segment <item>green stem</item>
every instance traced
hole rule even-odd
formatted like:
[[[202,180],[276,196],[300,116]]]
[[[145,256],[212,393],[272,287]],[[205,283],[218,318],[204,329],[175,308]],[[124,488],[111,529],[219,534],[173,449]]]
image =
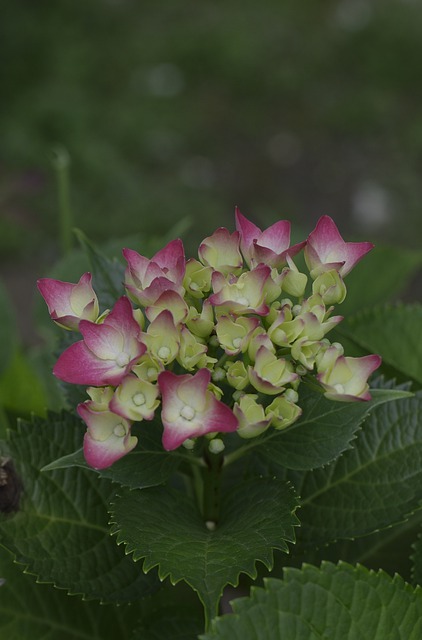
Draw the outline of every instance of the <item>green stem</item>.
[[[203,513],[203,504],[204,488],[203,477],[201,472],[198,466],[192,464],[192,475],[193,487],[197,502],[201,513]]]
[[[62,147],[56,147],[52,153],[52,161],[56,174],[58,194],[59,223],[60,243],[62,254],[66,255],[72,250],[72,214],[70,202],[70,157],[66,149]]]
[[[207,465],[203,472],[204,489],[203,496],[203,516],[207,526],[210,530],[214,529],[218,522],[220,513],[221,474],[223,463],[223,453],[214,454],[206,450],[204,456]]]

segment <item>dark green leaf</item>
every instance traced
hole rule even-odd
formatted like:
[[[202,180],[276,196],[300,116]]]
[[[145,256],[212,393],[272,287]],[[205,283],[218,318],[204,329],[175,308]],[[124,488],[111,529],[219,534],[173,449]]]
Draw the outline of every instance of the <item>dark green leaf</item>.
[[[336,566],[330,563],[323,563],[320,569],[306,564],[302,569],[286,569],[283,580],[268,579],[265,583],[265,589],[254,588],[250,597],[233,601],[234,614],[225,616],[214,621],[211,632],[200,636],[201,640],[315,640],[320,639],[349,640],[419,640],[422,636],[422,590],[414,590],[397,575],[393,578],[382,572],[374,573],[361,566],[355,567],[342,563]]]
[[[328,400],[320,393],[314,392],[305,388],[301,394],[301,405],[303,409],[303,415],[291,428],[281,432],[273,431],[263,438],[262,444],[257,444],[256,451],[269,459],[289,469],[306,470],[320,467],[332,461],[348,448],[366,415],[378,405],[409,395],[403,390],[372,390],[372,401],[347,403]]]
[[[16,560],[26,566],[28,572],[35,574],[40,582],[51,582],[73,594],[83,594],[89,599],[100,599],[106,602],[125,602],[136,600],[159,587],[158,578],[153,574],[145,576],[109,535],[107,505],[114,490],[112,483],[80,468],[59,469],[44,474],[40,469],[47,461],[62,455],[81,442],[83,435],[82,426],[69,414],[58,416],[50,415],[48,420],[34,419],[31,423],[22,421],[11,435],[8,448],[24,487],[21,510],[13,517],[0,522],[0,537],[2,544],[15,554]]]
[[[160,591],[140,602],[138,607],[140,623],[135,629],[131,640],[197,640],[198,636],[204,629],[204,619],[202,606],[196,595],[188,585],[182,582],[174,586],[169,581],[165,581]]]
[[[301,540],[310,545],[325,544],[336,539],[349,538],[368,534],[401,521],[418,508],[422,500],[422,393],[415,396],[377,407],[369,416],[354,443],[354,447],[327,467],[309,472],[290,472],[286,475],[291,479],[301,497]]]
[[[341,314],[346,316],[361,309],[392,301],[394,297],[401,293],[413,275],[422,265],[422,252],[393,247],[377,247],[358,264],[346,278],[347,296],[345,300],[338,309]]]
[[[51,585],[37,584],[33,576],[23,574],[21,570],[13,561],[9,553],[0,547],[0,583],[5,580],[0,589],[0,637],[9,640],[116,640],[129,640],[137,617],[137,609],[129,606],[102,606],[96,603],[83,601],[78,598],[70,597],[61,590],[55,589]]]
[[[115,259],[111,260],[102,254],[88,239],[82,231],[76,230],[75,232],[81,245],[87,253],[91,265],[93,280],[93,286],[100,301],[102,311],[106,308],[111,309],[115,303],[125,292],[123,285],[124,277],[124,265]]]
[[[412,565],[412,579],[415,584],[422,586],[422,533],[419,533],[418,537],[416,541],[413,546],[413,552],[411,557]]]
[[[368,310],[346,320],[337,328],[338,333],[346,336],[368,352],[376,353],[382,356],[384,362],[403,374],[409,379],[410,377],[422,385],[422,304],[409,305],[384,306]]]
[[[204,606],[206,617],[211,619],[217,612],[217,606],[224,586],[229,583],[235,585],[241,572],[256,577],[256,561],[262,562],[267,568],[271,568],[273,561],[273,548],[288,552],[287,541],[294,541],[294,526],[298,523],[294,513],[297,506],[297,500],[289,485],[282,481],[266,479],[257,479],[235,488],[224,496],[221,507],[221,516],[216,530],[208,530],[195,504],[181,492],[162,487],[143,490],[126,491],[119,496],[112,507],[112,520],[115,524],[113,532],[118,534],[118,543],[125,543],[127,553],[132,553],[135,561],[144,559],[143,569],[147,571],[156,566],[162,579],[169,575],[173,584],[183,579],[197,592]]]
[[[51,462],[42,469],[46,471],[75,467],[81,467],[96,473],[103,478],[107,478],[124,486],[135,488],[143,488],[155,486],[162,484],[174,473],[182,459],[183,455],[176,452],[168,453],[162,448],[161,441],[162,430],[156,422],[148,423],[139,424],[139,432],[135,427],[131,433],[139,436],[139,443],[135,450],[108,468],[100,470],[93,469],[87,465],[83,455],[82,449]],[[76,417],[75,422],[80,422]]]

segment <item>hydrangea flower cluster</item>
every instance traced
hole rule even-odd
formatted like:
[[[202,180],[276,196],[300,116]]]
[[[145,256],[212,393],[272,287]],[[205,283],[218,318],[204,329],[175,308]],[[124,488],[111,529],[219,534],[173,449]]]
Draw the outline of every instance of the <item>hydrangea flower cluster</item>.
[[[135,447],[138,439],[130,433],[133,423],[152,420],[160,410],[163,428],[162,445],[168,452],[182,446],[192,449],[196,438],[207,434],[209,450],[217,454],[224,449],[223,433],[236,431],[241,438],[254,438],[270,428],[283,429],[293,424],[300,416],[299,393],[301,382],[312,375],[328,398],[341,401],[370,400],[367,378],[380,365],[381,357],[374,355],[357,358],[345,357],[340,343],[330,343],[326,336],[343,318],[332,314],[335,305],[344,301],[346,290],[343,278],[374,245],[344,242],[333,220],[327,216],[322,216],[306,241],[290,246],[290,222],[278,221],[263,232],[236,209],[236,232],[221,227],[199,245],[198,259],[186,260],[181,239],[173,240],[149,259],[130,249],[122,250],[127,264],[124,284],[126,292],[112,308],[100,314],[99,303],[88,272],[75,284],[49,279],[39,279],[38,287],[47,304],[51,318],[63,328],[80,331],[82,339],[74,343],[61,354],[52,372],[62,381],[87,386],[88,399],[76,408],[88,428],[84,439],[84,453],[87,463],[97,469],[108,467]],[[299,271],[292,258],[302,250],[310,276]]]

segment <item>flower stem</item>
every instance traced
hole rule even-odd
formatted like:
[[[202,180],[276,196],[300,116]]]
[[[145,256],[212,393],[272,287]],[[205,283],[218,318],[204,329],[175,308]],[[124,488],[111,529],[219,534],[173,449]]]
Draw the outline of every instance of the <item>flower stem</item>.
[[[221,475],[223,463],[223,452],[215,454],[205,450],[204,457],[207,464],[203,472],[204,482],[203,505],[203,516],[207,527],[211,530],[215,529],[219,520],[220,510]]]

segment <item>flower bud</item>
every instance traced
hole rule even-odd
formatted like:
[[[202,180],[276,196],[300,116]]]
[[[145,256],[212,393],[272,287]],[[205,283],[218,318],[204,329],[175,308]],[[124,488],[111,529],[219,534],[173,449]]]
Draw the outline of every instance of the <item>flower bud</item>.
[[[209,451],[214,454],[218,454],[222,452],[225,448],[225,445],[223,441],[219,438],[215,438],[210,441],[209,446]]]
[[[295,422],[299,418],[302,413],[302,409],[291,401],[285,396],[278,396],[271,404],[267,406],[265,412],[267,416],[271,418],[271,425],[277,430],[286,428]]]
[[[343,280],[338,271],[333,269],[323,273],[317,277],[313,283],[312,289],[313,293],[321,295],[323,301],[326,305],[339,304],[343,302],[346,296],[347,291]]]
[[[281,274],[281,279],[282,291],[289,295],[300,298],[304,295],[308,279],[307,276],[299,271],[291,258],[287,255],[287,262],[289,266],[284,268]]]
[[[271,418],[266,416],[262,405],[255,401],[259,397],[255,394],[245,394],[240,398],[239,402],[234,405],[233,412],[240,423],[237,432],[240,437],[245,438],[250,438],[258,436],[266,430],[270,424]]]
[[[227,371],[227,382],[233,387],[237,390],[241,390],[245,388],[249,383],[249,379],[247,371],[244,363],[240,360],[235,362],[231,362],[226,365]]]

